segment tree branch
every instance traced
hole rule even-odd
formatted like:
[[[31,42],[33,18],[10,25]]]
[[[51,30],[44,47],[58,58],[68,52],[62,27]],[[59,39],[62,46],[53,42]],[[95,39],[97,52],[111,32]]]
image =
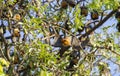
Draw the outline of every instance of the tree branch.
[[[6,41],[6,40],[1,32],[0,33],[0,37],[3,42],[5,46],[5,55],[8,61],[10,61],[10,59],[9,56],[10,58],[9,54],[8,45]]]
[[[110,12],[104,19],[100,21],[97,25],[87,32],[85,34],[81,35],[79,39],[81,39],[83,37],[87,36],[92,32],[96,30],[98,28],[104,24],[104,22],[105,22],[118,10],[114,10]]]

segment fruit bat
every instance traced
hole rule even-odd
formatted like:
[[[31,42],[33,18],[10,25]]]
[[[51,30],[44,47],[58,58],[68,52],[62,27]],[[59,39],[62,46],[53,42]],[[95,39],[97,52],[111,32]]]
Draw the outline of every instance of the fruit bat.
[[[91,19],[95,20],[99,18],[99,15],[97,11],[95,10],[94,9],[92,13],[91,11]]]
[[[80,45],[80,41],[75,37],[74,36],[70,36],[63,38],[60,36],[56,36],[54,40],[54,42],[52,46],[56,47],[60,47],[60,49],[58,53],[58,55],[59,53],[61,58],[65,52],[66,51],[71,47],[74,49],[80,50],[81,49]]]
[[[84,6],[82,6],[81,9],[81,15],[86,16],[88,15],[88,8]]]
[[[61,4],[61,8],[62,8],[66,9],[68,6],[67,2],[64,0],[62,0]]]
[[[65,0],[68,4],[69,6],[74,7],[75,7],[76,3],[74,0]]]

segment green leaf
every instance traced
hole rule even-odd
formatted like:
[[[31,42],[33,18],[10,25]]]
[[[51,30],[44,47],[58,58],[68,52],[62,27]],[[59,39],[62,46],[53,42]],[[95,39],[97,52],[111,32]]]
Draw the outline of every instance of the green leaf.
[[[46,72],[48,71],[43,71],[43,69],[40,73],[40,76],[53,76],[53,74],[51,73]]]
[[[8,67],[10,63],[3,58],[0,58],[0,65],[5,66],[7,66]]]
[[[3,72],[3,68],[1,64],[0,66],[0,74],[4,73]]]

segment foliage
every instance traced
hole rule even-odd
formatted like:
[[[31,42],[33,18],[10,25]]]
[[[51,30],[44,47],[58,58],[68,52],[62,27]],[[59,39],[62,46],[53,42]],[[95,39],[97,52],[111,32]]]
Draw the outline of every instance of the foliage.
[[[120,25],[119,27],[120,10],[119,6],[120,2],[119,0],[0,0],[0,76],[91,76],[110,76],[117,72],[116,70],[119,70],[120,64],[119,65],[120,59],[120,48],[119,35],[120,35],[119,31]],[[97,11],[97,16],[93,14],[94,17],[98,17],[100,18],[91,19],[91,14],[93,11]],[[118,68],[111,66],[111,64],[118,66]],[[112,20],[114,23],[109,24]],[[114,72],[112,68],[116,69]],[[80,8],[86,8],[83,10]],[[117,28],[115,29],[116,25],[117,23]]]

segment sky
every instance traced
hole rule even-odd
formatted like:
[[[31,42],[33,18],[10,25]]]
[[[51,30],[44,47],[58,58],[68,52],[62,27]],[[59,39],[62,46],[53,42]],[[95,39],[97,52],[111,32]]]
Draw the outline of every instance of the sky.
[[[94,31],[97,33],[103,33],[103,31],[101,31],[101,28],[105,27],[106,26],[110,26],[108,25],[112,26],[110,25],[115,24],[112,28],[108,29],[107,33],[108,32],[109,33],[113,33],[117,31],[116,27],[117,23],[117,20],[113,17],[111,18],[104,23],[101,27],[96,30]],[[119,71],[115,73],[113,72],[117,70],[114,69],[118,68],[118,66],[112,62],[111,61],[107,61],[109,62],[110,69],[112,74],[112,76],[120,76],[120,71]],[[3,36],[7,37],[5,36],[10,36],[10,34],[7,30],[7,33]],[[3,22],[7,25],[9,24],[5,21]],[[21,32],[21,35],[23,35],[23,32]],[[118,42],[116,39],[116,44]],[[1,21],[0,19],[0,23],[1,25]]]

